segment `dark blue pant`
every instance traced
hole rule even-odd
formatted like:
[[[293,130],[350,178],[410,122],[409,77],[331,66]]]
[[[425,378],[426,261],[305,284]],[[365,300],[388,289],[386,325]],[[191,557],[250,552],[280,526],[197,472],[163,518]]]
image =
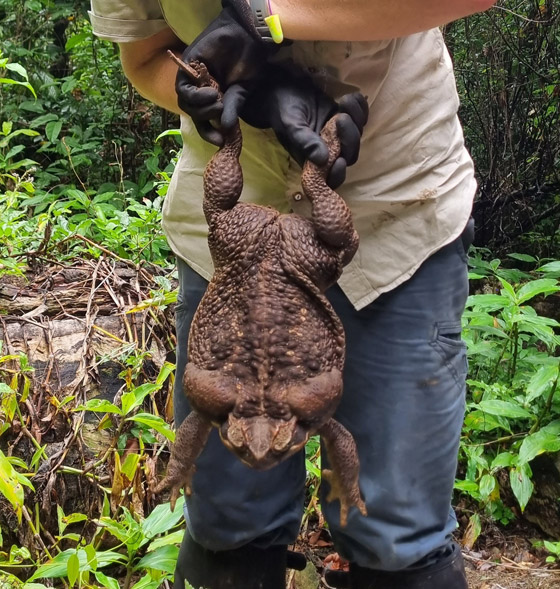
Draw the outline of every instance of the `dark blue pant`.
[[[406,283],[387,293],[362,310],[356,312],[337,285],[327,293],[346,330],[347,346],[343,398],[335,417],[351,431],[357,443],[361,463],[360,486],[368,508],[367,518],[351,508],[346,529],[339,526],[338,502],[327,503],[323,496],[322,506],[339,553],[361,566],[385,570],[401,570],[448,544],[456,523],[450,506],[464,407],[466,364],[465,344],[460,339],[462,313],[468,292],[465,240],[460,238],[431,256]],[[215,429],[199,460],[186,510],[187,525],[195,541],[212,550],[233,549],[256,539],[263,545],[293,543],[299,530],[304,498],[305,469],[303,452],[269,471],[259,472],[247,468],[224,447]],[[189,410],[182,388],[189,325],[208,283],[179,260],[180,291],[177,312],[178,349],[175,400],[176,423],[180,423]]]

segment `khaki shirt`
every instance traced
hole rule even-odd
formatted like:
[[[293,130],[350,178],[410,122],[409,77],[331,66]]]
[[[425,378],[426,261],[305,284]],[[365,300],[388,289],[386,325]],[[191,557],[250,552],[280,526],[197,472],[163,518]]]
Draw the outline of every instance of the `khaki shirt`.
[[[476,187],[472,161],[465,148],[461,126],[457,117],[458,99],[451,61],[439,30],[433,30],[397,39],[369,42],[296,42],[280,52],[279,58],[291,58],[313,76],[315,83],[336,99],[348,92],[359,90],[368,97],[370,115],[363,136],[359,161],[348,169],[346,182],[338,191],[351,208],[355,225],[360,237],[360,248],[338,282],[357,310],[408,279],[427,257],[460,235],[469,218]],[[173,251],[207,279],[212,275],[212,264],[206,241],[207,227],[202,211],[202,179],[204,168],[215,151],[214,147],[200,139],[188,117],[181,118],[184,149],[172,178],[164,208],[163,227]],[[169,25],[184,42],[190,43],[218,12],[220,3],[214,0],[92,0],[91,20],[95,34],[101,38],[119,43],[147,38]],[[300,180],[301,170],[278,143],[271,131],[254,129],[243,125],[244,147],[241,159],[244,176],[243,200],[272,206],[283,212],[308,213],[308,203],[303,199]]]

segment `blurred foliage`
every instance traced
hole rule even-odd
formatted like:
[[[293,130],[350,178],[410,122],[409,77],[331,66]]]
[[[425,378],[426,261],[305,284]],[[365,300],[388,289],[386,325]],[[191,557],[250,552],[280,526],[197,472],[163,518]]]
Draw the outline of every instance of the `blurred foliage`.
[[[466,140],[476,165],[480,193],[475,209],[477,225],[477,245],[490,247],[496,253],[524,250],[541,256],[558,256],[560,245],[560,5],[557,0],[502,0],[492,10],[446,26],[445,35],[455,64],[457,81],[462,103],[460,116],[465,127]]]

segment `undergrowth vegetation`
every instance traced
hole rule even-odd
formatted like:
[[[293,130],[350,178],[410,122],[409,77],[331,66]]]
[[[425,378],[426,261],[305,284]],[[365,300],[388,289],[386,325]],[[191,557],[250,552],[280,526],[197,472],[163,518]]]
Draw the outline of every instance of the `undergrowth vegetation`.
[[[528,58],[527,32],[510,13],[477,17],[486,32],[499,29],[507,43],[492,45],[465,25],[457,24],[447,32],[458,64],[468,137],[475,158],[481,161],[483,191],[496,186],[519,194],[542,178],[546,188],[546,203],[529,202],[542,223],[533,223],[523,238],[525,253],[494,258],[488,248],[473,248],[470,258],[472,291],[464,317],[463,335],[468,347],[469,369],[467,410],[461,443],[456,498],[469,504],[469,523],[462,539],[472,547],[488,520],[507,525],[521,517],[536,491],[532,463],[536,457],[560,452],[560,302],[559,192],[557,186],[558,149],[551,138],[558,136],[559,79],[544,49],[559,43],[558,12],[548,1],[516,3],[515,9],[534,21],[546,18],[546,29],[539,29],[539,48]],[[49,264],[72,265],[78,260],[113,260],[137,271],[155,268],[150,293],[126,312],[150,314],[157,325],[159,313],[174,302],[173,259],[160,227],[162,205],[179,146],[174,120],[137,97],[123,78],[116,47],[93,39],[85,12],[87,2],[28,0],[18,3],[0,0],[0,280],[22,284]],[[171,579],[183,528],[181,504],[172,513],[168,503],[156,505],[148,489],[157,475],[155,463],[173,439],[169,398],[174,379],[173,342],[166,342],[170,356],[155,369],[145,369],[154,352],[142,338],[130,338],[111,356],[96,358],[96,369],[114,361],[120,366],[118,392],[112,399],[49,395],[50,419],[59,419],[75,436],[92,416],[106,443],[92,462],[74,467],[55,460],[57,473],[89,483],[99,499],[92,512],[65,512],[59,504],[51,527],[34,497],[44,485],[45,464],[53,464],[48,445],[29,424],[34,400],[34,368],[25,354],[8,352],[8,342],[0,342],[0,505],[13,529],[0,529],[0,587],[39,589],[47,586],[155,589]],[[305,521],[321,519],[318,492],[320,476],[319,440],[315,437],[307,446],[308,494]],[[505,137],[498,131],[505,111],[520,125],[507,75],[525,79],[527,67],[535,76],[515,95],[530,115],[522,129]],[[515,175],[496,167],[496,154],[505,144]],[[543,541],[552,562],[560,558],[558,537]],[[491,62],[474,82],[476,56],[486,56]],[[517,29],[519,52],[507,53],[508,44]],[[25,542],[14,542],[13,528],[21,529]],[[517,144],[523,145],[522,162],[514,163]],[[17,449],[23,439],[32,450],[26,455]],[[486,93],[493,95],[492,103],[483,103]]]

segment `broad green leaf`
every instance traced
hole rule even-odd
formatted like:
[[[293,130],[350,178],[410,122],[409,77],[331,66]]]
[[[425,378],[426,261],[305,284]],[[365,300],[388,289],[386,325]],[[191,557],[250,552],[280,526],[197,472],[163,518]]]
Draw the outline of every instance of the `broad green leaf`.
[[[153,580],[152,575],[146,574],[138,581],[133,585],[131,589],[157,589],[161,587],[161,581],[157,580]],[[189,582],[185,581],[185,589],[194,589],[187,583]]]
[[[509,256],[507,257],[521,261],[526,262],[533,262],[531,263],[538,262],[536,258],[532,256],[527,254],[512,253],[507,255]]]
[[[139,413],[125,419],[128,421],[134,421],[148,426],[164,436],[173,443],[175,437],[175,433],[162,418],[148,413]]]
[[[489,497],[494,490],[496,486],[496,480],[494,476],[490,474],[484,474],[481,478],[479,485],[479,491],[482,497],[485,498]]]
[[[482,309],[486,311],[498,311],[511,304],[511,302],[508,297],[496,294],[483,294],[479,295],[472,295],[467,298],[467,307],[472,308]]]
[[[500,281],[503,287],[503,291],[510,300],[515,303],[517,299],[517,296],[514,289],[512,285],[504,279],[503,278],[499,278]]]
[[[157,136],[156,141],[157,142],[161,139],[165,137],[171,136],[175,136],[180,137],[182,132],[178,129],[169,129],[165,131],[164,131]]]
[[[79,576],[80,572],[80,561],[78,556],[75,552],[69,556],[67,563],[67,575],[71,588],[75,584]]]
[[[153,569],[166,572],[172,574],[175,569],[179,552],[179,547],[172,545],[166,545],[146,554],[138,563],[135,567],[135,570],[149,569]]]
[[[9,458],[4,455],[0,450],[0,492],[11,504],[15,511],[19,521],[21,521],[22,513],[22,509],[24,501],[24,492],[19,473],[14,469]]]
[[[543,544],[548,551],[560,557],[560,542],[553,542],[545,540],[544,540]]]
[[[48,139],[53,144],[57,139],[59,135],[62,128],[62,124],[63,124],[61,120],[55,120],[57,121],[52,121],[47,124],[45,128],[45,133]]]
[[[514,494],[520,506],[522,512],[523,512],[533,492],[534,486],[531,480],[530,475],[531,472],[529,466],[526,464],[517,468],[512,468],[510,471],[510,483]]]
[[[454,486],[455,489],[467,493],[472,496],[474,495],[478,495],[478,485],[475,481],[469,480],[456,480]]]
[[[89,568],[86,551],[81,550],[77,552],[73,547],[58,554],[52,559],[38,568],[29,580],[30,581],[41,578],[62,578],[66,577],[67,571],[67,564],[72,554],[77,554],[79,559],[80,569],[83,572],[91,569]],[[111,564],[117,563],[122,563],[126,561],[125,556],[113,551],[108,550],[97,553],[98,568],[102,568]]]
[[[156,384],[150,383],[146,383],[122,395],[122,406],[123,414],[126,415],[131,411],[142,404],[145,397],[150,394],[157,391],[160,387]]]
[[[160,371],[156,380],[156,384],[161,387],[166,380],[167,380],[168,376],[174,372],[176,365],[166,361],[163,365]]]
[[[482,411],[476,411],[476,410],[468,413],[465,418],[464,424],[465,430],[473,430],[487,432],[500,427],[506,431],[511,432],[508,422],[504,419]]]
[[[183,516],[184,497],[182,496],[178,499],[174,510],[171,511],[170,503],[166,503],[156,506],[147,518],[142,521],[141,526],[144,536],[149,539],[157,535],[168,531],[179,523]]]
[[[491,470],[512,466],[517,460],[515,455],[509,452],[502,452],[496,456],[492,462],[491,466]]]
[[[17,63],[9,63],[4,67],[8,70],[13,71],[17,73],[22,76],[25,80],[28,80],[28,75],[26,70],[21,64]]]
[[[105,574],[97,570],[94,574],[98,582],[104,587],[108,589],[119,589],[119,585],[117,580],[115,578],[106,576]]]
[[[533,414],[528,411],[519,405],[509,401],[493,400],[483,400],[478,403],[478,408],[485,413],[503,417],[516,419],[521,418],[534,418]]]
[[[518,304],[522,304],[534,297],[541,294],[548,294],[560,291],[560,287],[557,280],[553,279],[539,279],[527,283],[520,288],[517,294],[518,300]]]
[[[156,538],[149,544],[147,550],[148,552],[152,551],[162,546],[171,545],[180,545],[184,537],[185,529],[180,529],[176,531]]]
[[[547,274],[551,274],[560,277],[560,261],[555,261],[542,265],[538,270]]]
[[[552,422],[535,433],[525,437],[519,449],[519,463],[524,464],[528,463],[538,455],[548,452],[556,452],[560,450],[560,419]]]
[[[85,410],[103,413],[112,413],[116,414],[123,415],[123,413],[121,409],[112,403],[107,400],[99,399],[94,399],[87,401],[85,405],[81,405],[76,408],[78,410]]]
[[[87,521],[88,518],[86,514],[78,513],[74,513],[67,516],[64,516],[62,519],[65,524],[68,525],[83,521]]]
[[[466,330],[474,331],[478,331],[490,334],[500,338],[509,339],[509,335],[501,329],[488,325],[483,325],[469,324]]]
[[[84,31],[73,35],[66,41],[65,45],[65,49],[67,52],[84,41],[90,38],[90,34]]]
[[[550,390],[554,382],[558,381],[559,375],[559,364],[543,365],[532,377],[527,387],[526,394],[526,404],[530,403],[534,400]]]
[[[86,555],[88,564],[92,570],[96,570],[97,566],[97,552],[93,544],[87,544],[84,548]]]
[[[127,454],[125,459],[121,467],[121,472],[127,477],[129,481],[132,481],[136,472],[139,463],[140,455],[135,453],[131,452]]]

